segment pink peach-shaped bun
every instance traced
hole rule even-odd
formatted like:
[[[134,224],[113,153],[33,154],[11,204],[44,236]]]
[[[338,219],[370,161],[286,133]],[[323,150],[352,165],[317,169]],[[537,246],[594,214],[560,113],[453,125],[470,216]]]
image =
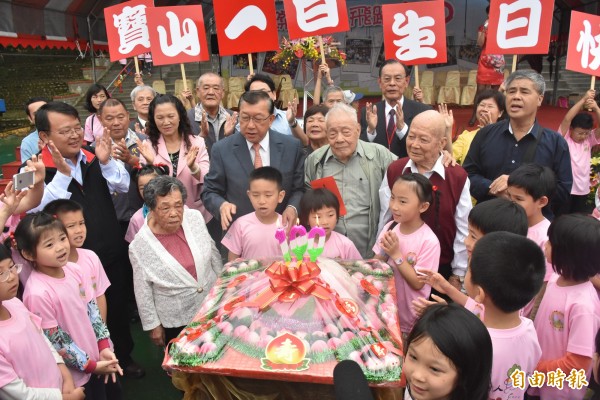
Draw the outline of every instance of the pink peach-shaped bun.
[[[239,326],[235,328],[233,332],[233,336],[236,337],[244,338],[246,335],[248,331],[248,327],[244,326]]]
[[[320,331],[313,331],[312,333],[312,337],[315,338],[326,338],[327,336],[326,332]]]
[[[400,366],[400,359],[396,355],[389,353],[384,357],[383,363],[384,362],[385,367],[390,369],[396,367]]]
[[[262,327],[263,325],[261,321],[259,320],[255,320],[250,324],[249,329],[253,331],[259,331]]]
[[[377,317],[370,319],[369,323],[371,328],[376,331],[378,331],[384,327],[384,325],[382,321]]]
[[[389,324],[393,321],[394,317],[394,312],[388,310],[381,313],[381,316],[387,324]]]
[[[384,285],[384,283],[382,281],[378,280],[374,280],[372,283],[375,288],[380,291],[383,289]]]
[[[322,340],[318,340],[314,342],[310,348],[311,351],[315,353],[323,352],[324,351],[328,349],[328,346],[326,342]]]
[[[327,324],[327,325],[324,330],[325,332],[330,334],[334,336],[338,336],[339,334],[339,329],[336,325],[332,324]]]
[[[357,351],[354,351],[349,354],[349,359],[354,361],[360,365],[363,365],[363,361],[361,357],[361,352]]]
[[[206,342],[208,343],[205,343],[200,347],[199,352],[202,354],[207,354],[216,350],[217,348],[216,344],[211,342],[210,343]]]
[[[204,332],[199,338],[199,343],[208,342],[213,342],[214,340],[214,336],[212,332],[208,331],[206,332]]]
[[[248,333],[246,339],[249,343],[254,344],[255,344],[259,343],[260,339],[260,335],[257,333],[253,331],[249,332]]]
[[[371,333],[369,331],[361,330],[360,330],[358,334],[358,336],[362,338],[369,337],[371,336]]]
[[[327,342],[328,345],[330,349],[334,349],[338,347],[338,346],[342,344],[342,340],[340,338],[336,337],[331,337]]]
[[[303,331],[296,331],[295,334],[298,338],[303,339],[305,339],[308,335],[308,333]]]
[[[261,336],[261,337],[257,345],[262,348],[266,348],[267,346],[273,338],[273,336],[269,335],[264,335],[266,336]]]
[[[224,321],[217,324],[218,329],[224,334],[226,335],[230,335],[232,333],[233,329],[232,324],[226,321]]]
[[[348,342],[349,341],[355,337],[355,335],[353,332],[349,331],[345,331],[340,335],[340,339],[344,342]]]
[[[388,294],[384,296],[384,302],[386,303],[390,303],[395,304],[395,302],[393,296],[390,294]]]
[[[369,370],[374,371],[380,371],[385,368],[385,364],[380,360],[376,358],[370,357],[366,360],[365,365]]]
[[[374,278],[375,280],[374,276],[370,275],[366,276],[365,279],[369,282],[373,282]]]
[[[364,274],[363,274],[360,272],[354,272],[356,273],[352,274],[352,278],[357,281],[360,282],[360,280],[364,278]]]
[[[234,266],[231,266],[226,269],[226,272],[231,273],[236,273],[238,270],[238,268]]]
[[[248,264],[245,262],[240,262],[238,265],[238,269],[244,269],[248,267]]]

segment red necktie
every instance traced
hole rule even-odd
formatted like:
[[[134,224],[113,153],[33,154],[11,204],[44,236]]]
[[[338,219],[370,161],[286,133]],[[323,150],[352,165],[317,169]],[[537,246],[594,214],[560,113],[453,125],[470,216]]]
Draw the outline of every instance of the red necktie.
[[[388,144],[388,148],[390,148],[396,131],[395,115],[396,113],[395,109],[391,109],[389,112],[389,120],[386,129],[386,133]]]
[[[263,166],[262,159],[259,151],[260,149],[260,143],[254,143],[253,146],[252,146],[255,152],[254,165],[254,167],[255,169],[260,168]]]

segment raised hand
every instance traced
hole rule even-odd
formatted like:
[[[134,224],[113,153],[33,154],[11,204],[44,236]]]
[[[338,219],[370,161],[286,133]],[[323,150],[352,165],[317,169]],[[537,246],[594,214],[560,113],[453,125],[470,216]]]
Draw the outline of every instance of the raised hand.
[[[233,133],[238,120],[238,114],[239,113],[235,112],[232,114],[227,116],[226,119],[224,126],[224,136],[226,137],[232,134]]]
[[[136,142],[138,149],[140,153],[144,158],[146,162],[148,165],[152,165],[154,161],[155,155],[150,140],[144,140],[143,142],[138,138],[136,138]]]
[[[71,168],[66,162],[64,158],[52,140],[48,141],[48,146],[52,154],[52,158],[55,165],[60,173],[67,176],[71,177]]]
[[[377,107],[373,103],[367,102],[366,105],[366,119],[368,127],[368,131],[370,132],[374,132],[376,130],[377,122],[378,124]]]
[[[27,191],[15,191],[13,187],[13,182],[11,181],[6,185],[4,192],[0,194],[0,201],[5,204],[5,207],[1,208],[0,212],[4,212],[7,217],[15,213],[22,199],[27,195]]]
[[[298,98],[294,97],[291,102],[288,102],[288,106],[286,112],[286,117],[289,124],[293,124],[294,123],[296,119],[298,103]]]
[[[34,154],[26,163],[25,171],[35,171],[35,176],[34,185],[39,183],[43,183],[45,178],[45,166],[41,158]]]
[[[196,169],[196,158],[198,154],[199,150],[199,146],[192,146],[191,148],[186,155],[186,163],[189,169],[192,171]]]
[[[452,129],[454,123],[453,112],[453,111],[448,109],[447,104],[443,103],[443,104],[438,105],[438,112],[443,116],[446,129]]]
[[[110,134],[110,130],[105,127],[103,134],[100,138],[97,139],[95,149],[95,154],[99,161],[102,165],[106,165],[110,161],[110,157],[112,152],[112,140]]]
[[[209,125],[207,117],[207,114],[205,110],[203,110],[202,113],[200,124],[201,124],[200,129],[200,136],[204,138],[207,138],[209,134]]]
[[[399,238],[394,232],[390,231],[386,231],[380,241],[379,245],[389,257],[396,259],[401,257],[401,254],[399,254]]]
[[[413,90],[413,99],[418,102],[423,103],[423,91],[418,87],[414,87]]]
[[[127,164],[131,163],[133,157],[126,144],[124,137],[117,142],[113,144],[112,149],[112,154],[113,158],[120,160]]]

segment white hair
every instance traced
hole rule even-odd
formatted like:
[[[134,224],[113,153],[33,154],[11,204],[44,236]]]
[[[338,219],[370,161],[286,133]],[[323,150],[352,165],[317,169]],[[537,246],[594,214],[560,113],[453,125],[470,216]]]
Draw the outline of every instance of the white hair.
[[[330,108],[325,117],[325,122],[327,123],[329,119],[332,115],[345,114],[354,121],[358,121],[357,111],[352,107],[344,103],[338,103],[331,108]]]

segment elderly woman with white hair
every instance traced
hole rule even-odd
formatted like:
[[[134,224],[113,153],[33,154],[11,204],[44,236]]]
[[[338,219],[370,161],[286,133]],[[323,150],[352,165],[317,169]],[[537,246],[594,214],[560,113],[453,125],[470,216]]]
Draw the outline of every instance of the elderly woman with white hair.
[[[397,157],[385,147],[375,143],[360,141],[360,125],[357,121],[357,113],[355,109],[345,104],[337,104],[328,111],[325,120],[328,144],[313,151],[305,161],[305,185],[309,189],[313,180],[331,176],[335,179],[347,211],[346,215],[339,218],[335,230],[345,235],[354,242],[363,258],[373,258],[372,248],[376,240],[380,209],[378,191],[388,166]]]
[[[134,110],[137,112],[137,117],[130,122],[129,129],[138,133],[145,133],[144,129],[148,120],[149,105],[156,96],[155,90],[152,87],[141,84],[143,85],[136,86],[132,91],[130,95]]]
[[[184,207],[187,193],[183,184],[175,178],[168,176],[160,176],[151,180],[144,188],[144,200],[150,211],[143,226],[130,244],[129,253],[134,275],[134,289],[143,330],[150,331],[150,337],[154,344],[162,347],[178,335],[185,326],[191,321],[222,269],[221,257],[207,230],[202,214],[198,211]]]

